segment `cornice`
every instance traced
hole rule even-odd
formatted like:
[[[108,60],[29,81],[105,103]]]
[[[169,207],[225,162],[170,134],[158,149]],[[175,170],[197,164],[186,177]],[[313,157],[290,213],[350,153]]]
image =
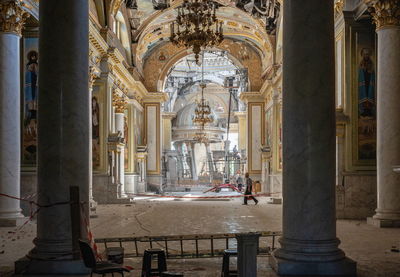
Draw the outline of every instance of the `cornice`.
[[[146,103],[162,103],[168,100],[168,94],[163,92],[148,92],[143,98],[143,102]]]
[[[244,101],[245,103],[252,102],[264,102],[264,98],[262,93],[260,92],[242,92],[240,95],[240,100]]]

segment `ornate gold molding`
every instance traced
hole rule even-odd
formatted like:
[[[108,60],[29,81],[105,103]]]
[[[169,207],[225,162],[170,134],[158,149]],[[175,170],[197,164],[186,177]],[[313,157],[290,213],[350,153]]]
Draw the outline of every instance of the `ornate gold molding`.
[[[93,66],[89,66],[89,89],[91,89],[92,88],[95,81],[95,80],[99,78],[99,73],[97,69]]]
[[[113,16],[115,16],[120,8],[123,2],[123,0],[115,0],[111,2],[111,11]]]
[[[10,33],[14,33],[21,36],[21,31],[25,22],[29,15],[23,8],[23,3],[19,0],[11,0],[13,1],[0,2],[0,32]]]
[[[400,0],[380,0],[372,2],[372,7],[370,10],[371,14],[376,25],[376,29],[379,30],[383,28],[392,27],[400,27]]]
[[[125,97],[118,94],[116,90],[114,90],[113,93],[113,105],[115,108],[115,112],[118,113],[124,113],[125,110],[127,106],[128,102]]]

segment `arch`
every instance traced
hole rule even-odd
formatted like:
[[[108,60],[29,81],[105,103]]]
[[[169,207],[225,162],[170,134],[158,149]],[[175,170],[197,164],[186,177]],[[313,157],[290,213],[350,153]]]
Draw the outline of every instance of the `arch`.
[[[189,49],[182,49],[182,50],[178,52],[173,56],[170,59],[163,67],[161,70],[161,72],[157,81],[157,91],[162,91],[164,90],[167,77],[170,72],[171,68],[182,59],[194,53]],[[230,59],[237,68],[245,68],[238,58],[237,58],[230,53],[228,52],[227,54],[229,59]],[[215,50],[225,51],[227,50],[220,47],[215,47],[209,50]],[[248,82],[250,88],[250,78]]]
[[[267,68],[268,55],[273,55],[273,43],[267,34],[263,25],[247,13],[237,8],[223,4],[219,11],[217,11],[217,18],[224,24],[224,34],[226,38],[235,38],[243,41],[247,43],[257,51],[263,61],[264,69]],[[145,56],[149,55],[147,51],[152,49],[158,44],[169,40],[170,31],[169,26],[176,16],[175,8],[181,4],[182,0],[178,0],[173,2],[171,7],[165,10],[161,13],[152,14],[144,23],[139,30],[134,36],[138,43],[136,59],[136,64],[139,68],[143,66],[145,62]]]

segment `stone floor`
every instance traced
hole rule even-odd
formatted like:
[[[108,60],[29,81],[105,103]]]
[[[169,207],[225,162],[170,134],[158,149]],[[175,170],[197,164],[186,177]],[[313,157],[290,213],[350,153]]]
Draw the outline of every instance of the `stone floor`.
[[[152,235],[170,235],[216,233],[258,231],[281,231],[281,205],[267,204],[265,198],[256,206],[252,203],[247,206],[242,206],[240,198],[230,201],[175,201],[171,199],[146,198],[137,200],[129,205],[99,205],[97,211],[98,217],[91,219],[91,225],[95,237],[139,236]],[[337,220],[338,237],[342,240],[341,247],[349,257],[357,261],[359,276],[364,277],[391,277],[400,276],[400,253],[390,252],[392,246],[400,247],[400,229],[380,229],[367,225],[365,221]],[[35,235],[36,223],[32,222],[16,232],[16,228],[0,228],[0,276],[11,276],[13,262],[28,252],[33,246],[31,242]],[[168,260],[169,270],[183,271],[185,276],[202,277],[220,276],[221,259],[217,258],[206,259]],[[267,257],[259,257],[259,276],[276,276],[268,266]],[[132,265],[135,269],[130,276],[140,276],[141,259],[127,259],[126,263]]]

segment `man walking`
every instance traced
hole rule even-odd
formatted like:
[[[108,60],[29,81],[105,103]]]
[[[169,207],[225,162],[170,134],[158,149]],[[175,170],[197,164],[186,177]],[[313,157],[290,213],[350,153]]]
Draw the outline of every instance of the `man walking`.
[[[258,200],[253,196],[252,195],[253,186],[253,182],[251,178],[249,177],[249,173],[247,173],[245,174],[246,182],[246,188],[244,198],[244,204],[242,205],[247,205],[247,202],[248,198],[254,200],[256,206],[258,204]]]

